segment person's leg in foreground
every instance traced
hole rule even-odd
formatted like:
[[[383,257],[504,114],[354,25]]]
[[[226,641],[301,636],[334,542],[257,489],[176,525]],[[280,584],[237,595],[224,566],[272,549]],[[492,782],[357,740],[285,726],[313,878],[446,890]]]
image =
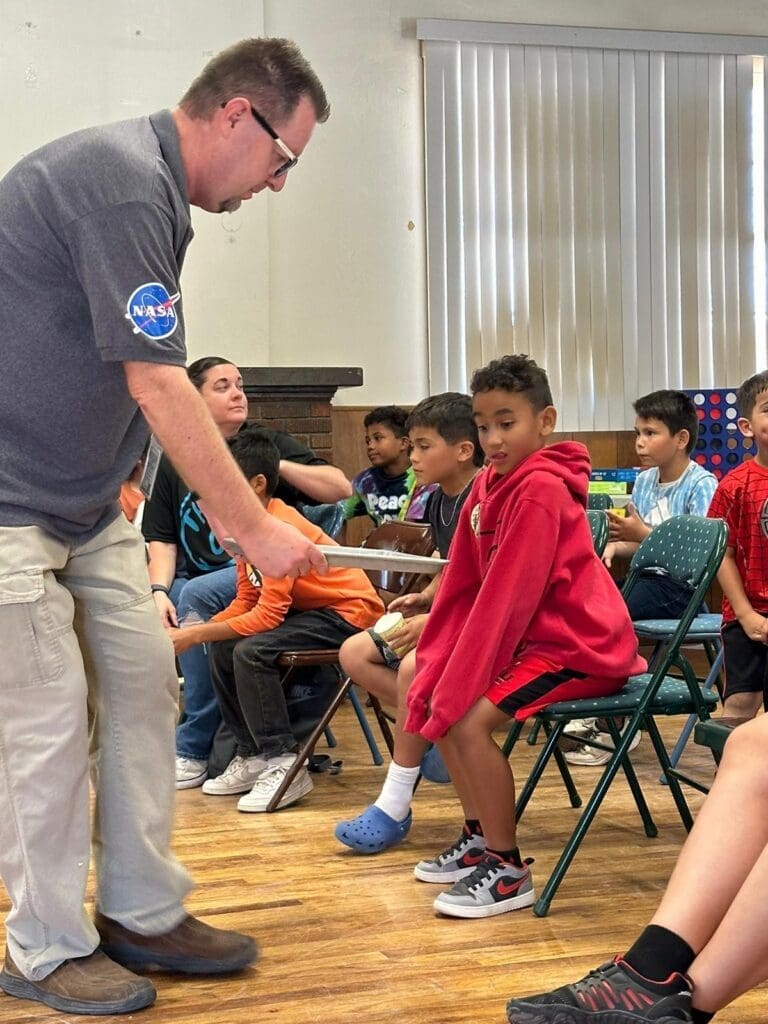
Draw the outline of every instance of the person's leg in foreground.
[[[768,738],[768,716],[763,716],[738,728],[730,737],[714,785],[681,852],[664,897],[651,922],[624,957],[597,969],[579,982],[541,995],[511,1000],[507,1007],[510,1024],[621,1024],[648,1020],[664,1024],[707,1024],[719,1010],[768,976],[768,920],[764,912],[764,897],[768,879],[768,763],[764,755]]]

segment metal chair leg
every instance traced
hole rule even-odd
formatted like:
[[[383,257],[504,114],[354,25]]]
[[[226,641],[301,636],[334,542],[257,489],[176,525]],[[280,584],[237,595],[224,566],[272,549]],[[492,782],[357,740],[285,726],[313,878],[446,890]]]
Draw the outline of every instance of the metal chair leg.
[[[546,766],[553,754],[565,723],[557,723],[547,736],[545,743],[521,790],[516,802],[515,815],[515,821],[519,822],[529,802]],[[575,798],[580,801],[580,798],[574,787]]]
[[[626,756],[631,738],[630,733],[625,733],[622,737],[587,803],[583,812],[540,896],[534,905],[534,914],[538,917],[546,916],[552,901],[561,883],[612,783]],[[552,736],[558,735],[558,730],[554,729]]]
[[[373,763],[378,766],[383,765],[383,759],[370,727],[364,710],[361,704],[353,685],[351,685],[348,691],[348,695],[369,748],[372,758]]]
[[[519,737],[523,727],[523,722],[515,720],[510,727],[502,747],[502,752],[506,758],[508,758],[516,743]]]
[[[532,746],[536,745],[541,727],[541,723],[539,720],[535,720],[533,725],[530,730],[526,741],[528,745]]]
[[[272,797],[266,808],[267,813],[274,812],[306,760],[312,752],[324,731],[341,704],[346,698],[351,685],[350,679],[345,679],[341,684],[325,713],[301,745],[294,762],[287,771],[280,785]]]
[[[384,711],[380,702],[373,694],[369,694],[368,700],[376,718],[385,743],[391,758],[394,754],[394,739],[390,725],[390,720]]]
[[[630,759],[628,754],[622,763],[622,768],[642,821],[646,835],[650,838],[657,838],[658,830],[653,819]],[[608,728],[614,742],[614,746],[618,746],[622,735],[614,719],[607,719]]]
[[[675,769],[671,766],[668,754],[657,726],[652,716],[648,716],[646,720],[647,732],[654,746],[663,774],[668,780],[669,787],[686,831],[690,831],[693,826],[693,819],[678,779],[675,776]]]
[[[563,752],[560,748],[558,741],[553,750],[553,755],[568,795],[571,807],[575,809],[582,806],[582,801],[574,782],[567,762]],[[544,722],[544,730],[548,733],[547,726]],[[564,726],[561,735],[564,735]]]
[[[676,767],[682,755],[683,751],[698,720],[698,716],[693,712],[686,721],[669,757],[670,766]],[[702,686],[703,690],[710,690],[714,687],[722,667],[724,652],[721,645],[711,665],[710,670]],[[668,785],[666,774],[662,774],[659,780],[662,785]]]

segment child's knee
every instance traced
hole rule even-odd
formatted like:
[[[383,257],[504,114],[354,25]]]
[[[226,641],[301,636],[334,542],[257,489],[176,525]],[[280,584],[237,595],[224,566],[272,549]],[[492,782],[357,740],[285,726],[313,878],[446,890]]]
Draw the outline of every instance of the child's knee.
[[[737,727],[728,738],[718,776],[720,778],[727,773],[737,773],[747,783],[768,786],[768,761],[765,756],[766,744],[768,740],[768,714]]]
[[[445,738],[457,751],[471,753],[472,749],[477,749],[478,743],[487,740],[493,730],[475,716],[468,715],[451,727]]]
[[[355,679],[355,672],[361,668],[378,660],[380,662],[374,643],[367,631],[353,635],[344,641],[340,649],[339,659],[343,669],[348,675]]]

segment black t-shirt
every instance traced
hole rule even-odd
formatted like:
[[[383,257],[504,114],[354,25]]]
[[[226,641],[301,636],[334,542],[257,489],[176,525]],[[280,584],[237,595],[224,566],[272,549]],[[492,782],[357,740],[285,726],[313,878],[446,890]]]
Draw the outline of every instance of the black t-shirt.
[[[450,544],[456,529],[461,509],[471,489],[469,484],[458,496],[446,496],[440,486],[430,495],[424,516],[431,526],[435,544],[441,558],[447,558]]]
[[[178,474],[168,458],[162,455],[151,499],[145,503],[141,529],[145,539],[177,545],[177,576],[192,578],[233,564],[229,555],[223,550],[185,483]],[[319,457],[295,438],[284,432],[262,428],[279,450],[281,459],[305,465],[328,465],[327,461]],[[299,503],[316,504],[315,500],[280,479],[274,496],[295,507]]]

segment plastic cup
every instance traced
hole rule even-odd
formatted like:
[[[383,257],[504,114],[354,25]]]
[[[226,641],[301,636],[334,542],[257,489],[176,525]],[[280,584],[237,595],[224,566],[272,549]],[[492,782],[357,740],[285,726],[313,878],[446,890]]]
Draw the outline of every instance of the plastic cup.
[[[378,635],[381,640],[386,643],[397,657],[401,658],[413,648],[413,644],[406,644],[396,647],[392,646],[389,642],[389,638],[399,630],[403,625],[405,621],[404,616],[398,612],[389,612],[380,617],[373,627],[374,632]]]

